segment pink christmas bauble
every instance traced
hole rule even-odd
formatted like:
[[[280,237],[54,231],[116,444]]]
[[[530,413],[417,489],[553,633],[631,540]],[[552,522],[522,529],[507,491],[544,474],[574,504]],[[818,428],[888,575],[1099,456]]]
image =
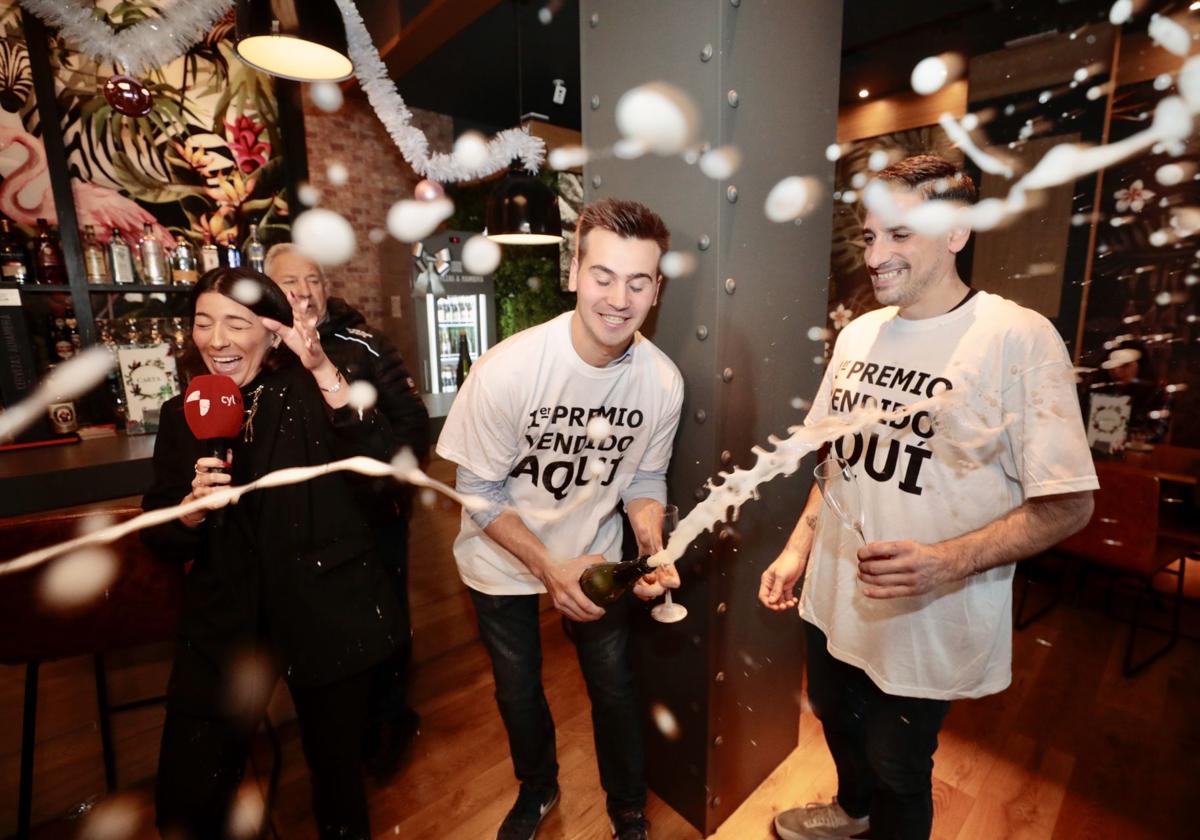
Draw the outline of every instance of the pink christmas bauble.
[[[439,182],[432,180],[426,179],[418,182],[414,188],[414,198],[418,200],[427,202],[442,198],[445,194],[443,186]]]

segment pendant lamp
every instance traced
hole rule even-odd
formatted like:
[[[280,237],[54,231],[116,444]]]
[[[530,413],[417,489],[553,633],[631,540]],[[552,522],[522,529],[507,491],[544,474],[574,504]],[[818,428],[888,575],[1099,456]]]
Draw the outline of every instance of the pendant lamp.
[[[236,54],[246,64],[273,75],[302,82],[341,81],[353,75],[353,65],[349,59],[344,24],[333,0],[236,0]]]

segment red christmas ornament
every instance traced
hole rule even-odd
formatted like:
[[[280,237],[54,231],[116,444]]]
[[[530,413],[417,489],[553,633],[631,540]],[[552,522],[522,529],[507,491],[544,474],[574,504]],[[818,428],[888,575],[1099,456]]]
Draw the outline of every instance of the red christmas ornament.
[[[445,193],[443,186],[438,182],[433,180],[426,179],[418,182],[414,188],[414,198],[420,201],[430,202],[443,197]]]
[[[151,111],[153,104],[153,94],[140,80],[128,75],[120,74],[109,78],[103,85],[104,96],[114,110],[126,116],[137,117],[145,116]]]

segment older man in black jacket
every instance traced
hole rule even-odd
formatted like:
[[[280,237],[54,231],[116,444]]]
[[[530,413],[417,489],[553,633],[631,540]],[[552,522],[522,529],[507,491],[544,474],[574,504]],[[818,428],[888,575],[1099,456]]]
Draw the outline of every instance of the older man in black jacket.
[[[430,425],[427,411],[396,347],[385,337],[369,328],[363,315],[341,298],[329,297],[329,285],[321,266],[287,243],[274,245],[265,257],[265,271],[294,302],[302,302],[318,317],[318,330],[324,352],[343,373],[348,382],[367,381],[377,389],[377,406],[389,421],[398,449],[408,447],[420,462],[426,459],[430,443]],[[394,587],[403,615],[405,631],[394,658],[380,667],[372,688],[371,720],[364,751],[370,771],[379,778],[392,774],[405,747],[417,733],[418,717],[406,700],[412,648],[407,586],[408,550],[408,523],[413,493],[381,479],[364,481],[358,488],[371,512],[381,556],[388,559]]]

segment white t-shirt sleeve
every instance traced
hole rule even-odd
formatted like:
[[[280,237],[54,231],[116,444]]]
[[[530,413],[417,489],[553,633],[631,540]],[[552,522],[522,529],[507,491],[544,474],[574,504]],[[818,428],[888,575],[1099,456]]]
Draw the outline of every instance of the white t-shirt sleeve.
[[[494,383],[495,376],[490,376],[486,365],[476,367],[476,375],[468,376],[455,397],[438,440],[436,451],[442,457],[466,468],[480,478],[490,481],[505,480],[516,459],[519,436],[515,414],[519,402],[508,383]],[[497,384],[512,396],[501,396],[496,393]]]
[[[666,404],[666,410],[659,418],[646,451],[636,470],[643,472],[658,472],[665,471],[669,465],[673,449],[674,440],[680,417],[684,391],[682,378],[678,373],[673,371],[670,397]]]
[[[1013,357],[1005,362],[1013,377],[1003,390],[1004,412],[1010,420],[1011,454],[1026,498],[1096,489],[1099,485],[1087,441],[1076,389],[1074,371],[1065,346],[1051,324],[1042,318],[1038,325],[1023,336],[1012,349]]]

